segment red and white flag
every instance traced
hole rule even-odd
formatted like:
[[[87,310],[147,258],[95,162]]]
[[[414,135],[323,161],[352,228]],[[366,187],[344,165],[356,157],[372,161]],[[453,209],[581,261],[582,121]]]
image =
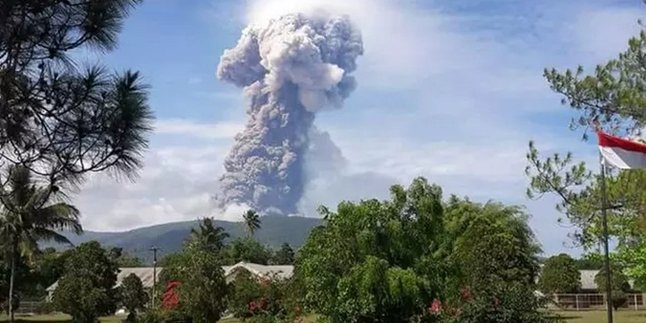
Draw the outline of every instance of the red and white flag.
[[[646,144],[617,137],[611,136],[600,131],[598,133],[599,148],[602,156],[605,161],[611,165],[623,169],[627,169],[646,168]]]

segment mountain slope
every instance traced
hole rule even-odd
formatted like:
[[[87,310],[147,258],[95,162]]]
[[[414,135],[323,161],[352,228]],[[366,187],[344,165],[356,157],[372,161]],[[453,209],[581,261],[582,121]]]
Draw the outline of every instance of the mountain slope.
[[[99,232],[87,231],[81,235],[66,234],[75,246],[86,241],[96,240],[106,247],[119,247],[129,254],[136,256],[148,262],[152,261],[152,254],[150,249],[153,245],[161,249],[158,254],[160,256],[180,250],[183,242],[190,232],[191,228],[197,225],[198,221],[192,221],[169,223],[140,228],[124,232]],[[273,247],[277,247],[286,242],[296,249],[302,245],[312,229],[322,223],[322,219],[298,217],[269,216],[262,218],[262,228],[255,233],[255,239],[261,243]],[[233,239],[245,235],[243,223],[216,220],[215,223],[225,229]]]

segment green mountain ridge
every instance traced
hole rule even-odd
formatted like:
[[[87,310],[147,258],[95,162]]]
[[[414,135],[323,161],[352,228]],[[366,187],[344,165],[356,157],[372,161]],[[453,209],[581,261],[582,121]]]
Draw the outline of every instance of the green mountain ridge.
[[[158,257],[181,250],[184,241],[193,227],[197,226],[198,220],[168,223],[138,228],[122,232],[108,232],[86,231],[81,235],[75,235],[71,233],[64,233],[74,245],[89,241],[95,240],[107,247],[120,247],[125,252],[141,259],[146,263],[152,263],[152,253],[149,249],[154,246],[159,248]],[[273,247],[278,247],[284,243],[288,243],[295,249],[299,248],[304,242],[313,228],[322,224],[324,220],[317,218],[274,216],[267,216],[262,218],[262,227],[254,234],[254,238],[261,243]],[[232,240],[246,235],[243,223],[217,220],[216,224],[224,228],[230,235]]]

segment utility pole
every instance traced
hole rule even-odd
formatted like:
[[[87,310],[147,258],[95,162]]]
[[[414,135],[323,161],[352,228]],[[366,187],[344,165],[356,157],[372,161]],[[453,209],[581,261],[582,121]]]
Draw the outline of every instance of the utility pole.
[[[150,249],[153,253],[153,275],[152,296],[152,306],[153,310],[155,308],[156,290],[156,285],[157,281],[156,276],[157,256],[157,252],[159,248],[154,246]]]

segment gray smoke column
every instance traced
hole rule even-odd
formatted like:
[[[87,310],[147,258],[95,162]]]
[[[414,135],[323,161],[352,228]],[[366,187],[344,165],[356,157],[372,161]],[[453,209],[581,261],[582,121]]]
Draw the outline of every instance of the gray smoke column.
[[[327,109],[340,108],[343,101],[356,88],[356,81],[351,74],[357,67],[356,58],[364,53],[361,36],[347,16],[334,16],[321,13],[316,15],[290,14],[270,21],[263,25],[251,25],[244,30],[235,48],[225,50],[217,70],[217,77],[241,87],[248,100],[247,112],[249,119],[243,132],[235,136],[235,144],[225,160],[225,172],[221,179],[220,193],[216,195],[216,204],[221,210],[233,205],[244,205],[264,214],[297,214],[297,204],[303,193],[306,178],[304,170],[304,156],[309,148],[309,136],[317,112]]]

